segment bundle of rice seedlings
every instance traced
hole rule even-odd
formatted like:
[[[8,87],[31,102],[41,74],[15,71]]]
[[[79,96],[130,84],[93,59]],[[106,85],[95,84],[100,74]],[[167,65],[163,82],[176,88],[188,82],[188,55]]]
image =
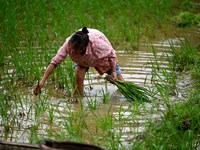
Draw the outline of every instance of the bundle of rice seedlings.
[[[145,88],[139,86],[132,82],[126,81],[113,80],[112,76],[108,75],[104,78],[108,81],[113,84],[117,86],[118,89],[124,97],[128,100],[134,101],[135,100],[143,102],[150,102],[149,97],[151,97],[151,92]]]

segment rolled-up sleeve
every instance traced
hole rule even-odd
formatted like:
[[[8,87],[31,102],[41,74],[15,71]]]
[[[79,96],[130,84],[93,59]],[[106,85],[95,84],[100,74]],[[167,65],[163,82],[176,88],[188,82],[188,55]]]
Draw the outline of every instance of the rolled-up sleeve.
[[[50,63],[54,65],[54,66],[58,66],[66,57],[68,54],[68,38],[62,46],[61,46],[56,55],[52,58]]]

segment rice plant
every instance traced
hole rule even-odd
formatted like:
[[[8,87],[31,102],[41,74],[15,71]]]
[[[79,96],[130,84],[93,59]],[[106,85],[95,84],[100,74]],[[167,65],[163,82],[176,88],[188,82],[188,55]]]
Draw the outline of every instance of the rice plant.
[[[174,69],[176,69],[178,71],[188,71],[186,70],[191,69],[190,66],[195,66],[199,64],[200,62],[199,56],[197,48],[191,45],[191,43],[190,38],[186,36],[184,39],[185,40],[181,40],[178,36],[178,38],[181,44],[179,45],[181,46],[180,50],[178,50],[174,47],[172,46],[174,45],[171,45],[173,58]]]
[[[149,97],[150,96],[152,96],[152,93],[146,89],[135,84],[136,83],[125,81],[113,80],[113,78],[112,77],[108,75],[105,79],[107,80],[118,87],[118,89],[128,100],[132,101],[149,102],[150,102]]]
[[[55,111],[53,107],[51,105],[48,109],[49,117],[48,116],[48,121],[51,125],[53,123],[55,115]]]
[[[180,103],[172,105],[169,102],[171,97],[166,93],[161,94],[164,99],[165,97],[165,103],[167,106],[167,112],[164,112],[162,119],[162,122],[158,123],[152,122],[147,129],[144,135],[144,139],[145,147],[149,149],[193,149],[199,146],[194,143],[200,139],[198,135],[199,131],[199,120],[200,120],[198,111],[200,102],[199,95],[199,89],[198,91],[199,84],[194,84],[197,82],[193,82],[190,90],[190,94],[185,98],[185,103]],[[180,71],[179,74],[180,75],[182,74],[180,72],[191,71],[195,68],[195,69],[199,68],[197,64],[199,55],[194,48],[191,47],[190,42],[186,41],[181,41],[182,45],[180,50],[173,47],[172,56],[174,56],[170,59],[175,67],[171,67],[176,70],[176,71]],[[158,89],[159,93],[163,92],[161,83]],[[199,80],[198,76],[196,76],[195,80]],[[180,67],[182,69],[176,69]],[[175,72],[175,70],[171,70],[173,71]]]
[[[96,110],[98,106],[98,103],[96,95],[94,99],[93,98],[89,98],[87,99],[87,103],[89,110],[92,110],[90,111],[95,110]]]
[[[103,96],[102,100],[104,104],[108,103],[110,98],[110,93],[108,92],[108,88],[106,83],[105,87],[105,91],[102,87],[102,91],[101,89]]]

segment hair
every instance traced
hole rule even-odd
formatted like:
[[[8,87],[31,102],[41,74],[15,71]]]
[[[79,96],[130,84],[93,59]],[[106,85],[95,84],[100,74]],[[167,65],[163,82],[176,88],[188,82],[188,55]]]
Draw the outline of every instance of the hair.
[[[82,52],[81,53],[83,56],[85,53],[86,49],[89,42],[89,38],[88,34],[89,32],[86,27],[83,27],[81,31],[78,31],[74,33],[71,37],[69,41],[71,47],[75,50],[78,48],[80,48]]]

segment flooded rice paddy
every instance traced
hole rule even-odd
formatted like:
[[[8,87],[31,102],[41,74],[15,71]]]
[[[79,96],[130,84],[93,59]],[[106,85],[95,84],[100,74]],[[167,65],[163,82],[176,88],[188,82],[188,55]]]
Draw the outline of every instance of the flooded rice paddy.
[[[32,92],[32,86],[29,87],[22,85],[15,91],[18,100],[12,102],[12,108],[4,111],[8,111],[6,118],[8,121],[7,127],[3,123],[5,118],[0,115],[0,139],[10,141],[18,142],[33,143],[36,141],[36,137],[40,139],[47,138],[57,138],[62,135],[66,140],[72,134],[79,134],[86,140],[83,142],[92,143],[98,143],[93,138],[96,134],[104,136],[106,131],[111,131],[110,138],[117,138],[120,143],[127,146],[130,145],[133,139],[137,140],[141,138],[141,134],[145,130],[145,126],[150,122],[159,122],[166,109],[166,102],[159,99],[160,95],[157,95],[158,99],[153,103],[139,103],[127,101],[117,90],[115,86],[107,82],[92,69],[90,69],[84,82],[86,96],[82,101],[82,105],[68,102],[69,98],[64,90],[56,90],[51,86],[46,86],[42,91],[42,95],[35,97]],[[180,48],[180,39],[184,41],[184,38],[173,38],[163,41],[156,42],[153,44],[143,44],[139,50],[129,53],[126,51],[117,51],[117,55],[124,79],[127,81],[131,81],[141,86],[148,88],[153,88],[152,80],[155,80],[152,74],[154,62],[158,63],[160,68],[157,68],[157,73],[162,69],[166,69],[166,72],[170,72],[169,63],[169,59],[171,57],[171,47]],[[183,101],[191,82],[190,77],[186,75],[177,78],[176,87],[172,94],[171,93],[170,103]],[[4,87],[11,80],[7,76],[11,76],[15,69],[9,68],[10,69],[1,71],[1,90],[5,92]],[[161,80],[157,79],[161,84],[165,84],[165,77],[160,73]],[[152,46],[156,51],[156,61],[155,59],[155,55],[152,51]],[[101,140],[101,138],[96,140]]]

